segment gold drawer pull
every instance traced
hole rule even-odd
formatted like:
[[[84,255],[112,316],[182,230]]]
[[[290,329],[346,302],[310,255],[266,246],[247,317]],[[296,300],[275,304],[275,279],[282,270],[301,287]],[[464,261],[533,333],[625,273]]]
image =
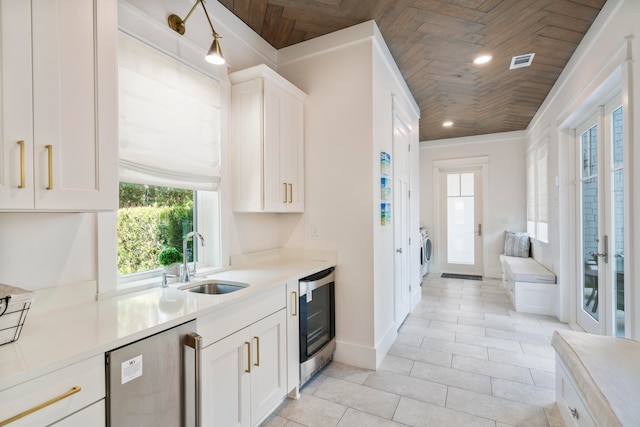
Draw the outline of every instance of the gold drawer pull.
[[[258,336],[254,336],[254,338],[256,342],[256,363],[254,363],[254,366],[260,366],[260,347],[259,338]]]
[[[40,410],[51,405],[68,397],[81,391],[81,387],[75,385],[71,390],[56,397],[50,400],[36,406],[1,422],[0,423],[0,427],[5,426]]]
[[[17,142],[17,143],[20,147],[20,183],[18,186],[19,189],[25,188],[25,162],[24,141],[22,140]]]
[[[284,198],[283,203],[287,203],[288,199],[287,198],[287,183],[283,183],[284,189]]]
[[[47,149],[48,153],[48,185],[45,190],[52,190],[53,188],[53,149],[52,145],[46,145],[45,148]]]
[[[288,184],[289,192],[289,199],[288,203],[292,203],[292,198],[293,200],[292,193],[292,184],[290,183]]]
[[[246,373],[251,373],[251,343],[246,341],[245,340],[245,344],[247,347],[247,355],[248,353],[247,362],[248,362],[247,367],[245,370]]]

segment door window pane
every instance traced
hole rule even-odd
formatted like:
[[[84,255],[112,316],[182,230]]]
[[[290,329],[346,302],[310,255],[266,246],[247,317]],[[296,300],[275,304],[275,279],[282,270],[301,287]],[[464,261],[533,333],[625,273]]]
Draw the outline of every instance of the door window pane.
[[[598,253],[598,181],[596,177],[582,181],[582,204],[583,258],[584,262],[583,277],[583,310],[596,320],[598,320],[598,258],[596,254]]]
[[[614,331],[616,336],[625,337],[625,306],[624,283],[624,189],[623,160],[623,125],[622,106],[611,112],[612,136],[612,141],[611,145],[612,155],[612,182],[613,192],[612,199],[613,203],[612,210],[613,219],[612,242],[611,254],[613,255],[610,261],[612,265],[613,300],[614,304],[615,322]]]
[[[474,173],[464,173],[460,175],[460,196],[474,196]]]
[[[447,192],[449,196],[447,200],[447,231],[448,235],[447,246],[447,261],[451,264],[466,264],[473,265],[475,262],[475,231],[474,227],[475,221],[473,188],[474,188],[474,173],[465,173],[463,174],[447,174],[447,181],[448,185]],[[464,196],[465,192],[472,194]],[[465,190],[461,191],[462,186]]]
[[[612,146],[613,154],[612,152],[613,166],[614,168],[621,167],[623,162],[623,140],[622,111],[622,107],[618,107],[611,115],[613,133],[612,137],[613,137]]]
[[[447,196],[452,197],[456,196],[460,196],[460,174],[447,174]]]
[[[581,135],[582,166],[582,178],[594,175],[597,173],[597,159],[598,155],[597,144],[597,126],[594,126]]]
[[[618,170],[613,173],[614,186],[613,193],[613,199],[614,203],[613,210],[613,246],[612,250],[613,258],[610,262],[612,262],[612,269],[614,288],[614,309],[616,313],[615,318],[616,323],[615,330],[616,336],[624,337],[625,333],[624,314],[625,309],[624,280],[624,211],[623,170]]]

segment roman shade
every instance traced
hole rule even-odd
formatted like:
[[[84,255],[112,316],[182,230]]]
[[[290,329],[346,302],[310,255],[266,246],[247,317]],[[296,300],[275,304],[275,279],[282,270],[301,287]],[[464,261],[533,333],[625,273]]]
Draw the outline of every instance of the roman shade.
[[[119,180],[125,182],[202,190],[217,190],[220,179],[220,86],[217,81],[191,68],[179,61],[121,32],[119,36]]]

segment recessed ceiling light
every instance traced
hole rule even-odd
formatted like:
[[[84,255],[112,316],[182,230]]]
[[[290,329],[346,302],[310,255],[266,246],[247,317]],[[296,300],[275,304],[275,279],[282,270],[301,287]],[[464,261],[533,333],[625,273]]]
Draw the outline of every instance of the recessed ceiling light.
[[[449,127],[453,126],[453,122],[449,120],[444,122],[443,122],[442,126],[445,127]]]
[[[473,60],[474,64],[479,65],[485,64],[491,61],[492,57],[491,55],[482,55],[477,57]]]

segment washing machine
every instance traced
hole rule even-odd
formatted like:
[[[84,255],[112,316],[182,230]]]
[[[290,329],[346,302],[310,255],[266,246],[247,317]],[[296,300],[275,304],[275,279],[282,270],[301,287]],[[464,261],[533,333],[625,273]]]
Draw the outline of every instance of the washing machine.
[[[432,242],[427,230],[425,227],[420,227],[421,243],[421,272],[423,277],[428,273],[428,268],[429,264],[432,254]]]

